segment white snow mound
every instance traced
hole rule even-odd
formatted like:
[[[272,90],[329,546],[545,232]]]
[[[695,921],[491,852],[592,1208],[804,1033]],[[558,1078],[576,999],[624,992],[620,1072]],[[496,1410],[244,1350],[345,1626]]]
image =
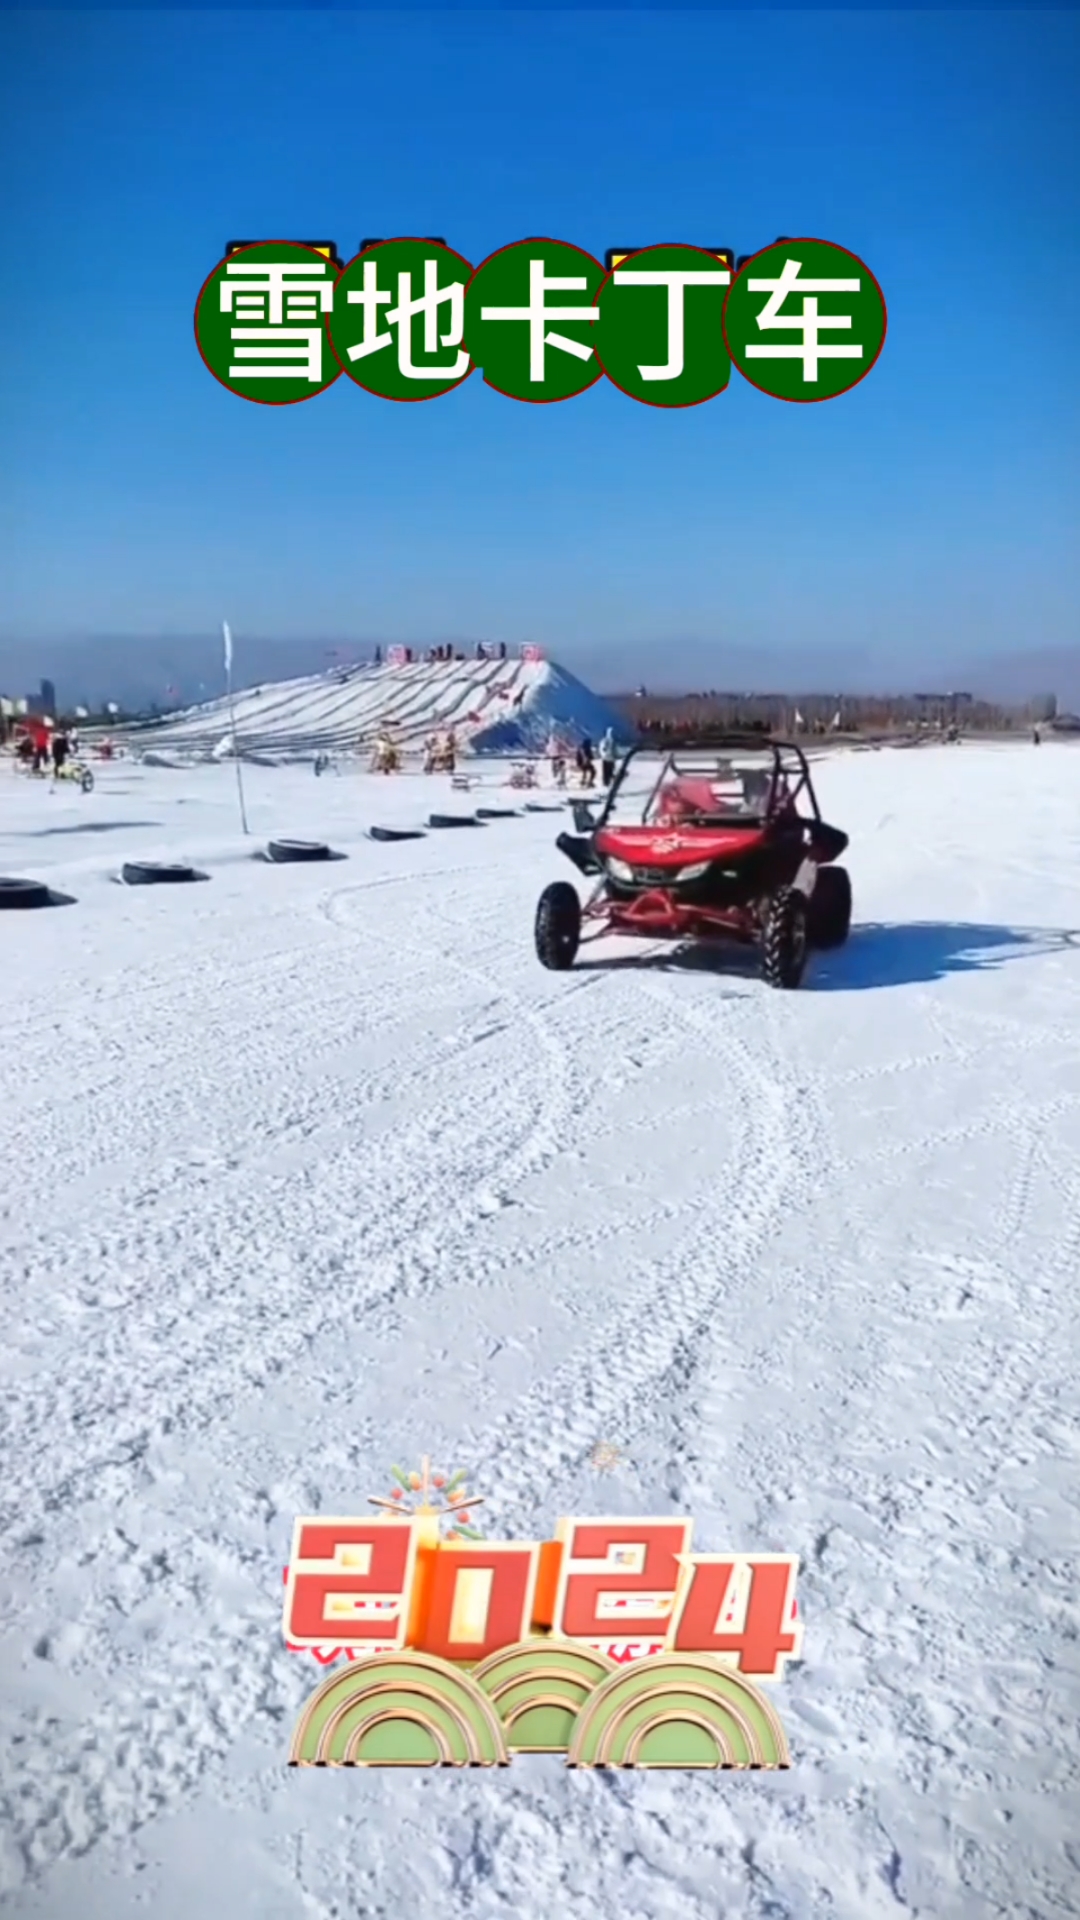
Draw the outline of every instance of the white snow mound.
[[[362,667],[244,690],[235,695],[236,738],[241,756],[349,751],[370,743],[381,728],[389,727],[401,745],[419,747],[429,733],[454,727],[463,750],[489,754],[542,753],[553,727],[575,740],[588,733],[596,743],[610,725],[619,739],[629,741],[630,732],[617,713],[571,673],[549,661],[473,660]],[[193,759],[231,754],[232,720],[225,696],[160,721],[115,733],[136,748],[180,750]]]

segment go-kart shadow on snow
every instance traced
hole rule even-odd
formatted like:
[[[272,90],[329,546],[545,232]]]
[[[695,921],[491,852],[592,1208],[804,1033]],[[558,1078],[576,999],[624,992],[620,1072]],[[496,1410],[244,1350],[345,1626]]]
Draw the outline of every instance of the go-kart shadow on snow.
[[[994,971],[1012,962],[1080,948],[1080,929],[1029,928],[962,922],[869,923],[853,927],[844,948],[814,954],[802,980],[802,992],[854,992],[912,984],[926,984],[955,974]],[[692,943],[578,958],[577,972],[639,970],[717,974],[734,982],[756,980],[758,972],[754,955],[738,948]]]
[[[996,971],[1012,962],[1080,948],[1080,930],[995,925],[955,921],[870,924],[854,927],[844,949],[815,956],[805,982],[811,991],[855,991],[909,984],[923,984],[961,973]]]

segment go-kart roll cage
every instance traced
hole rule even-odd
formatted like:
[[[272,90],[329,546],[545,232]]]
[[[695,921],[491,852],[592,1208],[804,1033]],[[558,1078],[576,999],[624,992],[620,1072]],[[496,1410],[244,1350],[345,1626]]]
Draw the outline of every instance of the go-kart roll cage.
[[[707,754],[715,758],[742,753],[771,754],[773,763],[768,795],[759,821],[767,821],[772,817],[782,780],[794,775],[785,797],[792,807],[805,792],[815,820],[820,822],[821,817],[805,753],[797,743],[749,734],[716,735],[708,740],[685,742],[665,753],[658,776],[642,807],[642,825],[649,821],[650,812],[666,779],[695,771],[678,763],[686,756]],[[623,759],[598,815],[593,813],[589,802],[580,805],[583,816],[588,810],[590,832],[599,832],[607,823],[632,763],[642,754],[656,754],[656,749],[644,742],[630,748]],[[785,765],[785,756],[789,756],[793,765]],[[703,825],[708,822],[702,817],[695,823]],[[749,825],[751,820],[744,814],[742,820]]]

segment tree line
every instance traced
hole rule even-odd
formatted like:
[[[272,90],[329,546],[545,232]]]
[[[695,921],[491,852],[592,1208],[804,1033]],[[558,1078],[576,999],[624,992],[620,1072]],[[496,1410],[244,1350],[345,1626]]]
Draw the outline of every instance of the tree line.
[[[904,695],[786,694],[734,694],[714,691],[682,695],[650,695],[645,689],[635,694],[611,696],[608,703],[643,734],[668,738],[719,731],[825,734],[835,732],[863,734],[930,731],[1021,732],[1055,721],[1058,709],[1055,695],[1039,696],[1020,704],[998,703],[963,694]]]

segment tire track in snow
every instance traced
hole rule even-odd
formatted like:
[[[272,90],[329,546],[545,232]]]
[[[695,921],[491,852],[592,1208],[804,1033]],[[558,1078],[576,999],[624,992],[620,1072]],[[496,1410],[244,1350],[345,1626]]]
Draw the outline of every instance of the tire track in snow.
[[[8,1431],[14,1455],[35,1465],[32,1488],[7,1487],[7,1516],[34,1517],[89,1494],[100,1471],[153,1430],[155,1407],[172,1409],[175,1431],[194,1425],[231,1399],[257,1327],[262,1378],[335,1324],[343,1327],[387,1298],[424,1288],[445,1261],[460,1257],[491,1188],[532,1169],[559,1144],[551,1135],[549,1090],[533,1088],[534,1051],[527,1035],[509,1030],[499,1053],[499,1076],[469,1111],[458,1086],[437,1096],[365,1148],[367,1158],[352,1207],[328,1221],[321,1189],[305,1171],[263,1180],[253,1194],[243,1164],[224,1177],[217,1166],[115,1227],[83,1229],[51,1256],[49,1313],[84,1296],[99,1271],[108,1275],[109,1310],[93,1310],[79,1374],[64,1384],[40,1375],[24,1386],[18,1431]],[[170,1273],[177,1291],[142,1299],[134,1330],[127,1315],[144,1292],[146,1275]],[[204,1217],[191,1209],[193,1184],[203,1187],[213,1210]],[[86,1446],[95,1429],[103,1437],[96,1448]],[[43,1275],[33,1275],[39,1300]]]
[[[89,1717],[97,1750],[112,1753],[120,1775],[116,1790],[123,1815],[101,1801],[92,1783],[72,1783],[63,1828],[51,1833],[42,1805],[43,1779],[15,1814],[29,1850],[43,1849],[40,1865],[71,1850],[73,1833],[89,1830],[97,1838],[135,1826],[153,1807],[186,1792],[205,1767],[222,1757],[244,1720],[264,1698],[281,1699],[282,1661],[278,1647],[251,1644],[250,1624],[222,1622],[212,1649],[197,1639],[170,1668],[168,1685],[173,1715],[184,1728],[182,1740],[163,1741],[163,1759],[156,1759],[147,1740],[133,1732],[146,1723],[144,1692],[165,1685],[152,1656],[117,1674],[118,1697]],[[92,1490],[118,1506],[144,1468],[153,1437],[145,1432],[115,1438],[110,1458],[84,1461],[54,1489],[53,1507],[70,1526],[75,1502]],[[549,1069],[518,1148],[519,1171],[534,1171],[561,1144],[578,1102],[591,1096],[593,1082],[584,1069],[555,1080]],[[536,1010],[514,989],[504,995],[524,1017],[516,1025],[528,1042],[528,1064],[533,1072],[537,1048],[557,1070],[564,1062],[563,1044],[550,1030],[552,1018],[596,983],[592,979],[565,986],[553,1005]],[[432,1267],[397,1279],[398,1298],[411,1282],[421,1293],[457,1275],[470,1224],[456,1195],[453,1211],[431,1248]],[[188,1369],[184,1388],[191,1396],[175,1426],[197,1429],[199,1408],[228,1389],[237,1356],[221,1354],[225,1343],[219,1325],[203,1368]],[[126,1562],[132,1593],[119,1592],[121,1608],[138,1611],[154,1581],[152,1552],[130,1548]],[[189,1593],[192,1605],[204,1582],[197,1542],[172,1558],[171,1589]],[[349,1320],[393,1294],[393,1287],[350,1302]],[[491,989],[490,969],[458,961],[456,972]],[[310,1674],[298,1675],[294,1662],[284,1696],[293,1701],[310,1683]],[[86,1631],[105,1648],[110,1642],[107,1630],[91,1625]],[[118,1591],[114,1567],[105,1568],[106,1595]],[[317,1330],[324,1334],[335,1318],[323,1312]],[[498,1154],[500,1176],[506,1179],[505,1141]],[[114,1352],[104,1373],[110,1374],[120,1356]],[[229,1523],[223,1519],[220,1538],[229,1540]],[[45,1739],[42,1756],[47,1766],[51,1742]],[[132,1767],[144,1770],[139,1781],[129,1778]],[[72,1440],[60,1450],[70,1461]],[[409,1178],[416,1184],[419,1169],[412,1165]],[[208,1514],[206,1533],[216,1531]]]
[[[259,1266],[259,1289],[245,1303],[258,1317],[262,1378],[270,1378],[317,1337],[344,1330],[387,1299],[429,1291],[457,1272],[482,1209],[483,1188],[533,1173],[561,1148],[563,1136],[590,1084],[576,1076],[546,1021],[514,991],[494,987],[488,971],[466,965],[457,970],[514,1010],[499,1055],[497,1079],[472,1095],[469,1149],[449,1182],[423,1178],[423,1146],[438,1148],[461,1109],[459,1095],[431,1103],[396,1131],[387,1164],[398,1185],[373,1202],[370,1166],[362,1201],[369,1213],[348,1230],[380,1264],[373,1284],[333,1294],[335,1261],[317,1196],[289,1187],[290,1231],[319,1245],[317,1278],[332,1282],[329,1301],[321,1288],[282,1289],[274,1273],[272,1232],[219,1177],[213,1183],[213,1240],[234,1245],[243,1237],[247,1257]],[[167,1675],[147,1649],[114,1668],[115,1695],[85,1717],[82,1736],[86,1749],[108,1757],[110,1788],[103,1792],[96,1767],[74,1777],[58,1800],[52,1788],[56,1734],[40,1714],[16,1718],[20,1748],[34,1755],[4,1807],[25,1866],[32,1873],[107,1836],[126,1833],[188,1791],[209,1763],[222,1757],[251,1714],[281,1693],[282,1650],[273,1640],[230,1616],[211,1645],[196,1633],[170,1660]],[[35,1485],[17,1490],[7,1521],[40,1561],[39,1588],[45,1605],[60,1568],[57,1521],[69,1546],[80,1535],[79,1508],[92,1499],[119,1510],[131,1497],[161,1436],[160,1406],[169,1406],[170,1439],[212,1429],[217,1407],[233,1398],[251,1328],[221,1308],[219,1292],[203,1290],[163,1310],[159,1299],[141,1309],[139,1395],[147,1408],[116,1401],[114,1391],[132,1362],[130,1334],[101,1325],[79,1378],[60,1390],[34,1379],[24,1395],[18,1457],[35,1460]],[[85,1649],[116,1652],[106,1607],[134,1620],[151,1603],[156,1580],[166,1576],[174,1602],[182,1596],[194,1619],[205,1594],[205,1552],[218,1531],[209,1512],[203,1539],[171,1547],[164,1576],[155,1570],[162,1556],[129,1541],[118,1566],[115,1541],[106,1549],[99,1588],[77,1633]],[[188,1272],[206,1255],[210,1223],[195,1227],[166,1206],[154,1228],[124,1227],[98,1238],[97,1257],[112,1272],[134,1257],[145,1263],[166,1224],[173,1267]],[[509,1088],[516,1134],[499,1120],[499,1089]],[[169,1699],[168,1725],[148,1705],[148,1694]],[[287,1698],[311,1685],[291,1664]],[[345,1249],[334,1227],[329,1234],[340,1275]],[[69,1252],[71,1270],[85,1265],[85,1246]],[[260,1215],[268,1203],[265,1184],[257,1199]],[[223,1514],[220,1539],[229,1540],[229,1521]],[[537,1083],[537,1055],[547,1064]]]
[[[737,1015],[728,1001],[721,1023],[689,1011],[687,1022],[724,1056],[725,1083],[717,1099],[737,1104],[747,1121],[723,1177],[685,1208],[680,1244],[670,1256],[652,1261],[605,1303],[602,1326],[587,1331],[587,1345],[551,1374],[538,1379],[510,1411],[469,1440],[472,1457],[500,1459],[499,1527],[526,1533],[533,1520],[538,1487],[558,1485],[585,1455],[600,1431],[639,1432],[647,1420],[664,1414],[672,1395],[682,1395],[694,1368],[693,1347],[723,1303],[742,1296],[755,1279],[752,1268],[784,1205],[796,1204],[807,1169],[789,1124],[788,1098],[772,1048],[762,1066],[760,1031],[752,1045],[735,1030]],[[743,1025],[762,1022],[764,993],[746,998]],[[664,1004],[663,990],[643,986],[643,998]]]
[[[183,961],[130,970],[113,996],[95,997],[92,1015],[75,1014],[67,1022],[26,1011],[27,1026],[44,1030],[38,1073],[30,1062],[25,1095],[12,1110],[13,1150],[26,1172],[17,1208],[5,1209],[18,1222],[47,1214],[57,1165],[65,1167],[65,1184],[99,1184],[101,1171],[129,1158],[152,1165],[155,1179],[173,1158],[179,1125],[192,1118],[200,1137],[215,1108],[207,1110],[197,1075],[192,1072],[192,1032],[198,1032],[198,1055],[231,1059],[228,1127],[234,1110],[260,1112],[260,1092],[270,1076],[264,1035],[273,1030],[276,1045],[294,1027],[293,1101],[301,1109],[295,1123],[302,1131],[332,1091],[347,1097],[350,1083],[329,1077],[305,1094],[300,1090],[316,1064],[340,1051],[342,1024],[353,1031],[383,1024],[387,1001],[399,1021],[430,1003],[430,981],[425,973],[368,982],[340,977],[340,960],[334,948],[320,947],[313,956],[309,940],[246,962],[225,946],[201,966]],[[59,1056],[79,1061],[79,1098],[49,1099],[35,1101],[33,1091]],[[255,991],[264,1002],[260,1044],[242,1046],[242,1023]],[[356,883],[348,892],[363,895],[410,877],[392,875]],[[112,1039],[99,1023],[113,1010],[123,1010],[122,1039]],[[181,1159],[171,1177],[182,1180],[186,1163]],[[443,871],[453,878],[470,869],[456,866]],[[233,1156],[222,1148],[223,1169]]]

